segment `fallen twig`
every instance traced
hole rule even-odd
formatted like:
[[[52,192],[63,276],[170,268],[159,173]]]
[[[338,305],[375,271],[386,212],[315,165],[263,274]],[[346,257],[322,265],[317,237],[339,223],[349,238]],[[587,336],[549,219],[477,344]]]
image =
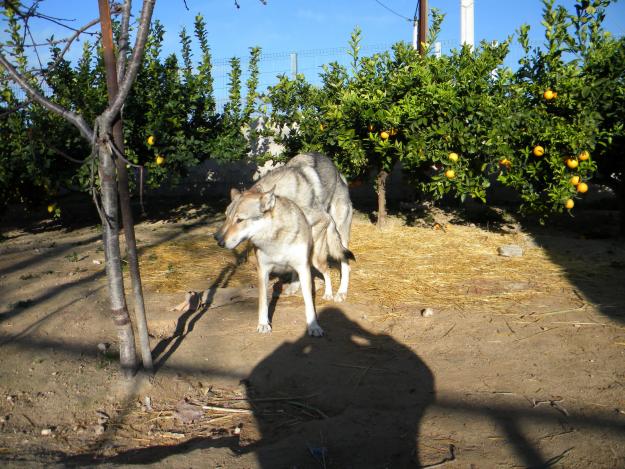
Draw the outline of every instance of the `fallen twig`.
[[[541,467],[546,469],[554,465],[562,460],[574,447],[571,447],[560,454],[546,461]]]
[[[294,401],[288,401],[289,404],[306,409],[310,410],[319,414],[322,418],[326,419],[330,418],[324,412],[312,406],[298,402]]]
[[[563,401],[563,399],[551,400],[543,400],[537,401],[533,399],[532,400],[533,407],[537,407],[542,404],[548,404],[560,412],[564,415],[568,417],[569,415],[568,411],[558,403]]]
[[[455,323],[451,326],[452,327],[448,329],[447,332],[444,333],[441,337],[441,339],[445,337],[456,327],[456,323]]]
[[[293,400],[305,400],[319,395],[319,393],[316,393],[303,396],[273,397],[261,398],[249,398],[245,397],[227,398],[212,398],[211,400],[220,402],[237,401],[246,401],[255,403],[264,402],[290,401]]]
[[[553,327],[555,328],[545,329],[538,332],[522,338],[515,339],[515,341],[521,341],[535,336],[543,333],[551,331],[557,329],[557,327]]]
[[[228,408],[218,406],[204,405],[203,404],[202,409],[206,410],[210,410],[214,411],[232,413],[237,413],[252,414],[253,412],[254,411],[248,409]]]

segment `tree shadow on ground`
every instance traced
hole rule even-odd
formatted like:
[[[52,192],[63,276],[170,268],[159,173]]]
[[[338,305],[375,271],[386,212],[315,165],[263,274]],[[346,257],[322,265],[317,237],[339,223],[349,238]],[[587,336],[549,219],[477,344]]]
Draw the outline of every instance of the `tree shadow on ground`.
[[[622,236],[619,231],[619,213],[615,210],[580,209],[572,215],[555,216],[548,220],[545,226],[528,219],[521,219],[522,230],[531,235],[534,245],[544,250],[552,262],[560,267],[580,301],[580,310],[587,304],[596,309],[603,315],[621,323],[625,323],[625,247]]]
[[[218,288],[227,286],[230,280],[235,273],[237,269],[247,258],[248,253],[247,250],[243,250],[237,254],[235,262],[225,267],[205,291],[201,295],[197,294],[192,297],[187,311],[180,315],[176,324],[175,330],[171,337],[163,339],[154,347],[152,354],[155,364],[155,369],[158,371],[182,344],[186,336],[193,331],[195,325],[208,310],[212,304]]]

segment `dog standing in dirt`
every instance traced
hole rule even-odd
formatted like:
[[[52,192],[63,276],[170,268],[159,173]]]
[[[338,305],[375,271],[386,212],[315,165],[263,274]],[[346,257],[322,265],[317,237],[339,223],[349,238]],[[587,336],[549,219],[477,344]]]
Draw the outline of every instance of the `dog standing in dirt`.
[[[318,153],[311,152],[300,154],[294,157],[285,165],[275,169],[266,175],[254,185],[252,189],[262,192],[273,188],[275,195],[287,198],[296,203],[303,211],[311,226],[316,228],[316,232],[323,233],[318,221],[325,219],[324,213],[330,216],[330,220],[325,220],[329,224],[333,224],[338,232],[342,246],[347,249],[349,245],[353,211],[346,180],[339,172],[334,164],[328,157]],[[340,261],[341,269],[341,279],[337,293],[333,296],[329,275],[323,273],[325,285],[323,298],[341,302],[345,300],[348,290],[350,269],[347,259],[334,258]],[[290,284],[285,289],[285,294],[294,294],[298,289],[298,284],[294,275]]]
[[[256,257],[259,282],[259,322],[257,330],[261,333],[271,332],[268,313],[268,281],[270,272],[295,271],[299,277],[304,302],[308,335],[323,336],[323,330],[317,322],[312,294],[313,290],[311,264],[329,279],[327,261],[329,256],[345,263],[352,255],[343,245],[333,220],[325,211],[311,208],[307,218],[299,206],[290,199],[277,195],[274,188],[264,191],[256,186],[244,193],[231,189],[231,202],[226,211],[226,219],[223,225],[214,235],[220,246],[232,249],[244,241],[249,240],[254,247]]]

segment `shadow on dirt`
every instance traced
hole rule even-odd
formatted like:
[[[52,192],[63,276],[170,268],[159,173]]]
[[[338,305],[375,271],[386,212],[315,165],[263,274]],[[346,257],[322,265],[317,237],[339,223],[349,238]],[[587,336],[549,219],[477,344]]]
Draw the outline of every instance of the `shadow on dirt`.
[[[570,450],[551,458],[544,456],[536,441],[527,437],[528,425],[548,424],[565,432],[589,429],[601,432],[603,438],[625,438],[625,427],[617,414],[570,410],[564,414],[541,408],[528,408],[527,404],[507,405],[495,401],[495,397],[483,396],[479,402],[469,402],[466,395],[449,393],[437,395],[434,378],[429,368],[418,356],[388,335],[371,333],[347,318],[339,308],[326,308],[320,312],[319,320],[329,335],[319,340],[304,336],[292,342],[285,342],[256,366],[248,376],[230,376],[245,383],[260,433],[260,441],[242,447],[237,436],[192,438],[178,444],[129,449],[108,457],[102,456],[102,449],[111,443],[127,415],[124,410],[110,422],[109,430],[85,451],[78,455],[50,452],[38,455],[0,455],[0,461],[23,461],[35,457],[67,467],[90,467],[101,465],[166,463],[176,467],[201,467],[207,460],[202,450],[209,448],[229,448],[233,455],[254,454],[260,467],[338,468],[424,467],[418,451],[421,436],[420,423],[427,408],[442,412],[463,426],[482,420],[490,422],[526,467],[552,467]],[[14,341],[13,346],[42,350],[52,347],[69,358],[80,355],[96,359],[95,347],[85,347],[43,339],[27,340]],[[288,404],[282,396],[308,396],[294,401],[305,416],[286,425],[275,425],[276,410]],[[158,372],[171,375],[212,374],[210,367],[165,366]],[[139,385],[130,388],[121,409],[131,409],[136,399]],[[454,460],[455,447],[451,446],[436,464]]]
[[[247,251],[244,250],[236,254],[235,262],[225,267],[216,278],[205,292],[204,297],[197,296],[192,299],[189,305],[189,310],[179,316],[176,326],[175,331],[170,338],[162,339],[154,348],[152,353],[155,363],[155,368],[157,372],[159,371],[171,356],[180,346],[187,335],[192,332],[196,323],[208,310],[212,303],[218,288],[227,286],[230,280],[238,268],[247,258]]]
[[[339,467],[406,467],[419,461],[416,443],[420,421],[424,411],[434,401],[434,377],[424,362],[407,348],[388,335],[371,333],[352,321],[338,308],[326,308],[319,313],[319,321],[328,332],[328,336],[321,340],[304,336],[294,342],[285,342],[270,355],[258,364],[245,382],[250,400],[259,402],[255,407],[255,415],[263,439],[254,446],[261,467],[291,467],[304,461],[316,459],[322,466]],[[285,393],[298,396],[313,396],[306,403],[306,410],[316,417],[300,427],[276,429],[267,415],[275,414],[276,405],[262,399]]]

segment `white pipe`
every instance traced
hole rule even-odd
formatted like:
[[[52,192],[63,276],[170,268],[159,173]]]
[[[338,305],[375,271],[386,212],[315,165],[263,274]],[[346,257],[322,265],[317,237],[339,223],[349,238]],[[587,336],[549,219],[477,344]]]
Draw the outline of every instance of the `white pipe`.
[[[473,48],[474,46],[474,0],[461,0],[460,2],[461,12],[460,10],[461,22],[461,45],[467,44]]]

